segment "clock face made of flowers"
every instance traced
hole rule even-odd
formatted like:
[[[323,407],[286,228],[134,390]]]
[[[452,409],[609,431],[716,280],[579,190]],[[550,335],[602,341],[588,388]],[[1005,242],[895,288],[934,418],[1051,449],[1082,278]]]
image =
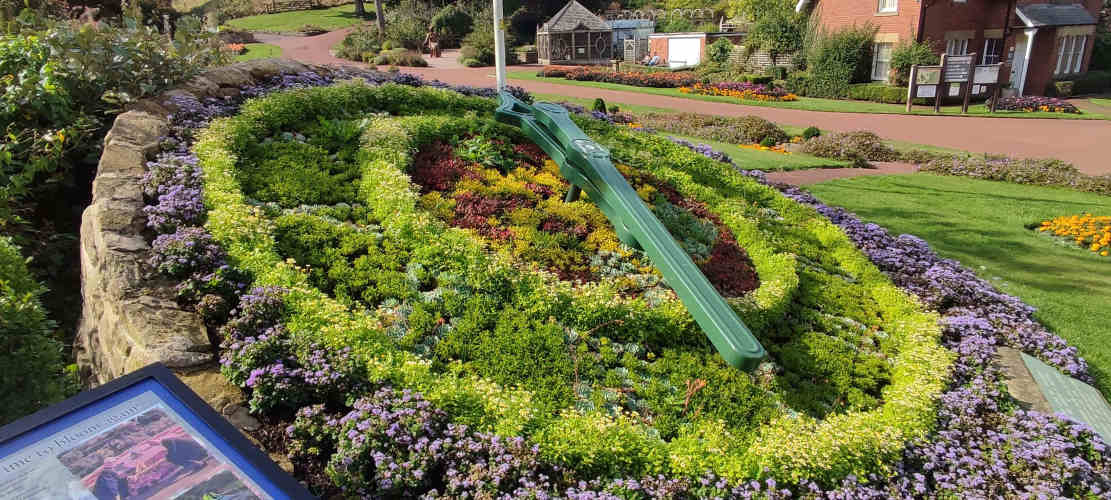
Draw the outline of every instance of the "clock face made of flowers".
[[[0,483],[5,497],[41,499],[65,498],[90,499],[149,497],[181,498],[301,499],[313,497],[305,488],[283,471],[161,364],[155,364],[73,397],[0,428]]]

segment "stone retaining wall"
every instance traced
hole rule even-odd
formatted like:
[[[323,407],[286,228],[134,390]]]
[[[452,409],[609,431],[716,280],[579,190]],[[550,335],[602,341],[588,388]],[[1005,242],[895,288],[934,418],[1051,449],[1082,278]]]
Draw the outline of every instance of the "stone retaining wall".
[[[258,426],[242,406],[244,400],[241,390],[227,382],[219,372],[215,350],[199,314],[180,308],[174,300],[173,284],[158,278],[149,265],[150,251],[141,182],[147,163],[158,151],[160,142],[169,130],[169,116],[174,108],[167,100],[174,95],[191,95],[198,98],[239,96],[240,89],[274,76],[311,70],[328,74],[328,68],[310,67],[292,61],[271,59],[240,63],[207,72],[176,89],[137,103],[130,110],[118,116],[104,140],[104,148],[93,184],[91,205],[83,212],[80,239],[83,308],[75,343],[75,358],[88,385],[96,386],[157,361],[168,366],[215,408],[246,431]]]

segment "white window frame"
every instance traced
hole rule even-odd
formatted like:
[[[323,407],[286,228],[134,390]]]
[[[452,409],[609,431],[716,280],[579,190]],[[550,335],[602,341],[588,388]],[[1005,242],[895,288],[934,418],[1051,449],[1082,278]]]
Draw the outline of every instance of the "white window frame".
[[[981,64],[996,64],[1002,61],[1004,41],[1002,38],[985,38],[985,41]],[[994,44],[997,51],[992,53],[989,49],[992,47],[992,42],[997,42]]]
[[[898,8],[898,0],[877,0],[877,12],[882,13],[893,13],[897,12]]]
[[[1054,75],[1057,76],[1078,73],[1082,66],[1087,37],[1086,35],[1069,35],[1058,38],[1058,47],[1057,62],[1055,68]]]
[[[953,39],[947,40],[946,47],[946,54],[951,55],[964,55],[968,54],[968,47],[970,40],[966,38],[964,39]]]
[[[875,42],[873,45],[873,51],[872,72],[871,76],[873,81],[887,81],[890,73],[891,63],[891,54],[895,44],[888,42]],[[886,46],[887,50],[886,59],[881,59],[881,46]],[[877,70],[881,70],[879,74],[877,76]]]

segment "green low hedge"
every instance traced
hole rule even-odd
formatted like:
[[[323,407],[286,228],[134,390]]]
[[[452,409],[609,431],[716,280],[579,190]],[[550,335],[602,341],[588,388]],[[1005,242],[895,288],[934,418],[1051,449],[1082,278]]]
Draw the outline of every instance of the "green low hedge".
[[[899,87],[888,85],[884,83],[862,83],[860,84],[851,84],[848,88],[848,98],[856,100],[863,100],[875,102],[895,104],[902,104],[906,102],[907,90],[905,87]]]
[[[239,163],[261,139],[315,119],[342,119],[377,112],[415,116],[432,111],[443,115],[375,118],[365,130],[357,162],[360,173],[355,197],[367,210],[384,242],[398,242],[413,262],[432,264],[467,286],[521,307],[521,315],[541,319],[552,317],[579,331],[604,330],[616,318],[627,322],[621,331],[674,337],[677,342],[703,341],[682,305],[674,298],[649,306],[643,299],[618,297],[612,284],[573,285],[521,267],[501,253],[492,253],[475,233],[447,226],[431,211],[424,208],[408,173],[415,151],[440,139],[492,131],[522,143],[520,134],[489,121],[495,102],[440,90],[352,83],[328,88],[289,91],[246,103],[238,116],[217,120],[201,135],[195,149],[206,175],[207,228],[228,251],[234,264],[255,275],[255,284],[287,287],[287,329],[298,344],[323,343],[334,348],[350,347],[364,366],[367,380],[417,390],[459,422],[503,435],[524,435],[538,445],[544,457],[585,475],[676,473],[695,476],[710,470],[732,479],[761,477],[765,470],[776,477],[834,482],[849,474],[887,473],[907,441],[926,434],[934,422],[934,402],[944,385],[950,356],[940,345],[937,318],[891,284],[838,228],[816,213],[720,164],[656,136],[628,131],[593,120],[576,119],[590,135],[613,149],[615,159],[663,179],[685,196],[702,201],[729,228],[755,264],[761,282],[759,289],[731,302],[764,343],[789,364],[793,352],[819,354],[801,347],[814,334],[799,329],[822,326],[838,332],[829,314],[843,314],[887,332],[879,347],[889,359],[890,380],[870,409],[839,411],[821,418],[783,410],[753,432],[741,432],[723,419],[701,418],[679,427],[674,438],[664,441],[651,426],[621,413],[567,409],[558,412],[535,392],[478,376],[458,362],[439,365],[398,347],[379,315],[362,307],[349,307],[311,284],[313,270],[279,254],[278,224],[244,195]],[[521,336],[518,331],[535,332],[543,338],[517,348],[547,350],[541,323],[500,324],[491,335]],[[488,369],[492,377],[510,381],[521,374],[509,364]],[[506,346],[479,345],[493,352]],[[780,383],[813,383],[802,380],[784,380]]]
[[[18,248],[9,237],[0,237],[0,351],[4,354],[0,363],[0,424],[5,424],[64,398],[76,390],[74,374],[67,370],[62,344],[55,335],[56,325],[48,316],[40,301],[40,297],[47,290],[32,277]]]

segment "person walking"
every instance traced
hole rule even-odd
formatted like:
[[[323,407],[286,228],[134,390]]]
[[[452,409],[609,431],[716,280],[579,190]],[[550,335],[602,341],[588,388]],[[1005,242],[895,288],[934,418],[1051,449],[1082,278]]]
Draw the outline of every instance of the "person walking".
[[[434,27],[430,25],[428,33],[426,36],[425,43],[429,49],[430,56],[436,58],[440,58],[440,43],[439,36]]]

